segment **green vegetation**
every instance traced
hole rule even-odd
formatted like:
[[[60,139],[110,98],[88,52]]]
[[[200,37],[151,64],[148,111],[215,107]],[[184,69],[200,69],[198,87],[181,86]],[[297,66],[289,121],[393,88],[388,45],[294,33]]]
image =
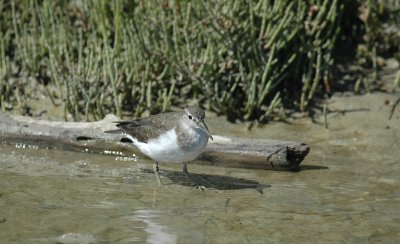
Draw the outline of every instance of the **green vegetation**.
[[[153,113],[168,110],[171,105],[182,107],[191,102],[197,102],[212,110],[232,118],[264,120],[283,115],[283,109],[292,108],[305,111],[317,94],[324,94],[330,88],[335,48],[344,35],[343,24],[347,25],[351,33],[346,37],[355,40],[351,35],[364,35],[357,58],[363,60],[365,67],[371,66],[376,69],[377,57],[381,40],[387,36],[379,32],[382,15],[389,16],[393,22],[399,23],[399,7],[397,1],[351,1],[344,3],[339,0],[275,0],[172,1],[136,1],[128,0],[100,1],[0,0],[0,103],[2,111],[12,109],[24,114],[30,114],[29,101],[45,94],[54,104],[63,106],[66,119],[83,120],[96,120],[111,112],[120,116],[131,112],[136,118],[145,113]],[[392,39],[385,41],[392,46],[397,45],[400,39],[398,29]]]

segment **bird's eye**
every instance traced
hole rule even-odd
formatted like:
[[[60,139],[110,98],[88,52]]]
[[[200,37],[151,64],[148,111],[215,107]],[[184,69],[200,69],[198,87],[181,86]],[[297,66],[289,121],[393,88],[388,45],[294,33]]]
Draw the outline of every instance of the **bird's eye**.
[[[188,115],[188,117],[191,121],[192,120],[192,116],[190,115]]]

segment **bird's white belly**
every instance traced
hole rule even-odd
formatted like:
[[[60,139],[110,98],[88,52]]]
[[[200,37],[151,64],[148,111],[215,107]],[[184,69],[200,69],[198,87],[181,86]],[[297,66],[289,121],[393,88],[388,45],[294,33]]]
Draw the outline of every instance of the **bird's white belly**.
[[[140,151],[152,159],[158,162],[173,163],[177,163],[188,162],[194,160],[204,149],[208,141],[208,135],[204,133],[204,134],[193,131],[193,137],[189,144],[189,150],[183,151],[177,142],[177,136],[175,130],[171,129],[165,134],[156,139],[149,140],[147,143],[139,142],[137,139],[127,135],[133,142],[137,146]]]

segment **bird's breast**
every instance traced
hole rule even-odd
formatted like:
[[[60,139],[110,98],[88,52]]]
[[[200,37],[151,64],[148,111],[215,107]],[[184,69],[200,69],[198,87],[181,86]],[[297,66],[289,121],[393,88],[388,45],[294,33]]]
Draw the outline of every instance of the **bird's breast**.
[[[150,139],[147,143],[141,142],[133,138],[133,141],[140,151],[152,159],[159,162],[168,162],[172,163],[174,162],[178,163],[191,161],[197,157],[204,149],[207,143],[208,139],[208,135],[203,135],[201,131],[194,131],[186,130],[186,133],[177,133],[177,129],[171,129],[157,138]]]
[[[194,151],[196,152],[200,150],[202,151],[205,147],[208,141],[209,136],[208,135],[205,131],[199,128],[192,127],[187,125],[184,125],[179,128],[176,129],[177,132],[178,144],[182,150],[189,152]]]

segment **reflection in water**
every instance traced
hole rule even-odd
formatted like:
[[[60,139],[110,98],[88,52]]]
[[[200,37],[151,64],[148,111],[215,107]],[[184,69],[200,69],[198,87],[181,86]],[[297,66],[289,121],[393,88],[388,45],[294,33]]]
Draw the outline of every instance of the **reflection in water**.
[[[150,210],[138,210],[133,213],[133,215],[126,217],[129,219],[135,221],[143,221],[147,226],[143,229],[148,233],[149,237],[148,235],[146,242],[148,243],[161,244],[165,244],[176,243],[176,239],[177,239],[176,235],[167,232],[166,227],[159,224],[154,221],[154,218],[158,216],[157,215],[156,211]]]
[[[48,239],[42,241],[50,241],[48,242],[54,241],[57,243],[69,244],[73,244],[77,243],[82,244],[87,244],[99,242],[93,235],[76,233],[66,233],[64,234],[63,234],[55,240]]]

